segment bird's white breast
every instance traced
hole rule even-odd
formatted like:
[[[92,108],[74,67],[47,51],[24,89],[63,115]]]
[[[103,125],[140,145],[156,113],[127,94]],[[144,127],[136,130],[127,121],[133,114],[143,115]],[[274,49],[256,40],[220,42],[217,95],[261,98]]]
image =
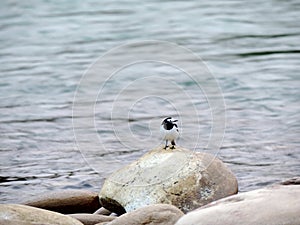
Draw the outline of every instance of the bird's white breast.
[[[172,141],[173,140],[177,139],[179,135],[178,128],[174,126],[173,127],[171,130],[168,130],[164,129],[163,124],[160,128],[160,132],[163,139],[166,140]]]

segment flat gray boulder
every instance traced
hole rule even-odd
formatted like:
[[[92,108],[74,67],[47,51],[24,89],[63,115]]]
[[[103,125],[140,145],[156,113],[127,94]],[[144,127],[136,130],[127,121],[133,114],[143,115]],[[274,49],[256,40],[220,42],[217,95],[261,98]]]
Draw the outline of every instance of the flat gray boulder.
[[[222,199],[207,205],[189,213],[182,217],[175,225],[212,225],[210,224],[219,225],[230,225],[234,224],[253,225],[265,224],[280,225],[300,225],[300,185],[277,185],[240,194]]]
[[[147,153],[136,161],[112,174],[105,182],[99,194],[101,204],[107,209],[113,212],[120,214],[133,211],[141,207],[153,204],[171,204],[177,207],[184,212],[190,211],[218,199],[235,194],[238,192],[238,186],[236,178],[231,171],[227,168],[225,164],[214,156],[209,154],[195,152],[179,147],[172,149],[164,149],[161,146]]]
[[[25,205],[11,204],[0,204],[0,224],[6,225],[10,224],[19,225],[83,225],[82,223],[75,219],[69,216],[54,212]]]

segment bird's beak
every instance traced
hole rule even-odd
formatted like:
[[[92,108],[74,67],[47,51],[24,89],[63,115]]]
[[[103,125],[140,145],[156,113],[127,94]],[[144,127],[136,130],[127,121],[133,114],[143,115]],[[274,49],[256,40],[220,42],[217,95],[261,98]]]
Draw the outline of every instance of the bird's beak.
[[[178,122],[178,120],[174,120],[171,122]]]

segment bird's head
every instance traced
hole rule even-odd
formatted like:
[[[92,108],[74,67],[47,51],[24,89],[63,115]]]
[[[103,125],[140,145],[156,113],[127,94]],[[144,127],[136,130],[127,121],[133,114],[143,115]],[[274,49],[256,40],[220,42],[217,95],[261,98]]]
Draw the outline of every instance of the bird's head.
[[[171,123],[169,124],[174,124],[179,121],[176,119],[175,120],[171,117],[169,117],[165,118],[162,122],[162,126],[164,124]]]

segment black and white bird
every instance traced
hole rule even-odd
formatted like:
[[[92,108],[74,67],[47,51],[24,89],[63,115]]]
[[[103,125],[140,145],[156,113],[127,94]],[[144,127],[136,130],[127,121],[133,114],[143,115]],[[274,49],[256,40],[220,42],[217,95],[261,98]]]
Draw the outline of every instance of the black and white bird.
[[[160,129],[161,135],[162,137],[166,142],[164,149],[166,149],[168,146],[168,141],[170,141],[172,145],[171,148],[172,149],[174,149],[176,144],[175,145],[175,141],[179,136],[179,132],[178,127],[176,123],[179,120],[173,120],[172,117],[167,117],[162,121]]]

